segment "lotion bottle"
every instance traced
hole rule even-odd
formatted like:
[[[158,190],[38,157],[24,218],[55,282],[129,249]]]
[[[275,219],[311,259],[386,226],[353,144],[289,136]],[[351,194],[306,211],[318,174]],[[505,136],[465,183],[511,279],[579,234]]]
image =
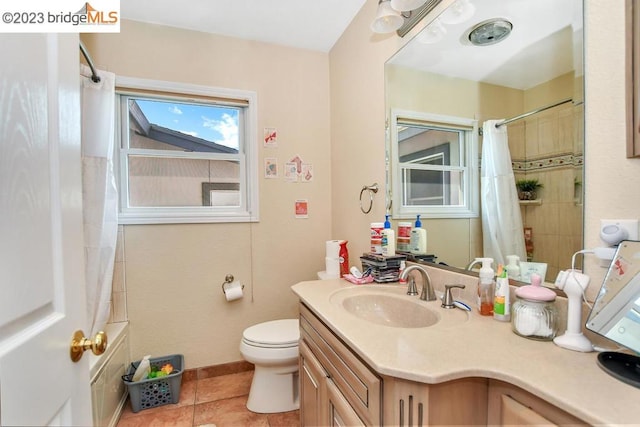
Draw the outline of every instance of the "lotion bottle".
[[[519,264],[520,258],[516,255],[507,255],[506,257],[508,261],[506,268],[507,272],[509,278],[516,280],[520,280],[520,269]]]
[[[410,252],[414,254],[426,254],[427,250],[427,237],[426,230],[421,227],[420,215],[417,215],[417,217],[414,228],[411,230],[410,247]]]
[[[385,256],[396,256],[396,248],[395,233],[391,226],[389,219],[389,215],[385,216],[384,228],[382,231],[382,254]]]
[[[494,281],[495,274],[492,268],[493,258],[476,258],[476,261],[482,262],[482,266],[479,272],[479,281],[478,290],[477,307],[480,314],[486,316],[491,316],[493,315],[495,279]]]

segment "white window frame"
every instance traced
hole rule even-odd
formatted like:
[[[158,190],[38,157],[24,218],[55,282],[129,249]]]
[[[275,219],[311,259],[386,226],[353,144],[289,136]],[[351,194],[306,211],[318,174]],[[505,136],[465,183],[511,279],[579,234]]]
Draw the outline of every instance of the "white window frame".
[[[392,215],[393,219],[414,219],[418,213],[423,218],[474,218],[479,216],[479,181],[478,140],[478,121],[474,119],[442,115],[399,109],[391,109],[390,118],[390,168],[392,195],[391,194]],[[404,189],[402,184],[403,168],[399,160],[398,137],[398,121],[404,119],[442,127],[465,131],[464,146],[460,148],[464,151],[464,164],[459,166],[437,166],[427,167],[431,170],[454,171],[462,171],[464,199],[463,204],[458,206],[449,205],[445,206],[430,206],[424,205],[414,206],[402,205],[402,198]]]
[[[118,76],[116,80],[116,117],[115,172],[119,179],[118,185],[119,195],[119,209],[118,224],[204,223],[259,222],[259,217],[257,111],[257,92],[240,90]],[[243,126],[239,131],[241,136],[239,154],[227,154],[192,152],[170,152],[164,153],[153,150],[124,148],[124,138],[128,138],[128,124],[122,121],[123,108],[122,103],[123,96],[154,97],[160,100],[175,100],[203,102],[203,98],[227,100],[219,103],[223,105],[233,105],[233,100],[243,101]],[[137,154],[160,157],[239,161],[240,173],[241,207],[207,207],[203,206],[183,207],[132,207],[128,205],[128,177],[127,156]]]

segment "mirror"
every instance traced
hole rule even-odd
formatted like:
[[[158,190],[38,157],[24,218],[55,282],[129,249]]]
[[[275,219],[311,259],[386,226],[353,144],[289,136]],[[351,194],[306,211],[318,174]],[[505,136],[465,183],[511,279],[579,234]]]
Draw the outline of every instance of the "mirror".
[[[515,180],[536,180],[543,186],[537,190],[538,198],[519,202],[523,225],[526,231],[527,261],[547,264],[546,281],[553,281],[559,271],[570,267],[572,255],[583,248],[583,224],[582,197],[584,132],[583,83],[583,4],[581,0],[558,1],[554,0],[460,0],[438,17],[426,16],[426,27],[385,63],[386,110],[388,121],[387,205],[393,206],[394,220],[414,220],[415,216],[394,206],[403,203],[395,172],[400,165],[391,161],[392,140],[403,140],[399,133],[390,136],[392,130],[406,129],[406,123],[393,123],[395,110],[417,117],[428,115],[475,121],[480,129],[486,120],[513,120],[506,124],[509,148]],[[435,255],[437,262],[465,269],[473,259],[483,255],[482,221],[479,215],[431,215],[436,209],[424,205],[420,210],[423,226],[429,235],[427,253]],[[486,45],[474,47],[468,37],[474,27],[495,18],[501,19],[473,34]],[[451,11],[456,5],[471,5],[471,17],[462,22],[456,22],[467,16],[459,10]],[[480,183],[471,179],[471,190],[478,198]],[[483,137],[479,135],[475,152],[480,155]],[[481,159],[467,159],[469,165],[481,164]],[[496,43],[510,26],[512,31]],[[444,194],[440,191],[415,194]]]
[[[640,354],[640,241],[624,241],[619,244],[587,321],[587,328],[635,352]],[[640,387],[640,358],[621,353],[609,352],[599,353],[598,362],[602,368],[615,377],[636,387]]]

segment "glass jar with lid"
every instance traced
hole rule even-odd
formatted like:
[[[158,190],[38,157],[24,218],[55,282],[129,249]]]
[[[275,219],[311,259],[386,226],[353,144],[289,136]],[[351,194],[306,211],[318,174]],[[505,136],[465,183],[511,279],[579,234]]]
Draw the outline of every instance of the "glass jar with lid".
[[[512,307],[512,318],[511,323],[513,332],[520,336],[531,339],[549,341],[555,337],[558,329],[557,325],[558,315],[555,305],[556,293],[552,290],[541,286],[541,277],[536,274],[531,274],[531,285],[524,286],[520,287],[515,290],[516,300]]]

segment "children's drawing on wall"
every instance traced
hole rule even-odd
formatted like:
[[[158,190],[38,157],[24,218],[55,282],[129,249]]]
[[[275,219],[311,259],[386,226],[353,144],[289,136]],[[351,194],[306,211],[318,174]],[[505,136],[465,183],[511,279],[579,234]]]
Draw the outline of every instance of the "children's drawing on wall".
[[[298,218],[308,218],[308,201],[305,199],[300,199],[295,201],[295,217]]]
[[[311,182],[313,179],[313,165],[309,163],[303,163],[301,168],[301,172],[300,177],[302,182]]]
[[[275,128],[264,128],[264,147],[277,147],[277,129]]]
[[[291,162],[286,162],[285,165],[284,177],[285,181],[290,182],[297,182],[298,173],[297,172],[297,166],[295,163]]]
[[[297,174],[301,174],[302,172],[302,165],[303,161],[301,157],[298,155],[297,155],[291,159],[290,162],[296,164],[296,170]]]
[[[285,163],[285,181],[292,182],[312,182],[314,174],[313,167],[312,163],[304,163],[300,155],[295,155],[290,161]]]
[[[265,158],[264,161],[264,168],[265,178],[270,179],[277,178],[278,174],[277,165],[277,158]]]

